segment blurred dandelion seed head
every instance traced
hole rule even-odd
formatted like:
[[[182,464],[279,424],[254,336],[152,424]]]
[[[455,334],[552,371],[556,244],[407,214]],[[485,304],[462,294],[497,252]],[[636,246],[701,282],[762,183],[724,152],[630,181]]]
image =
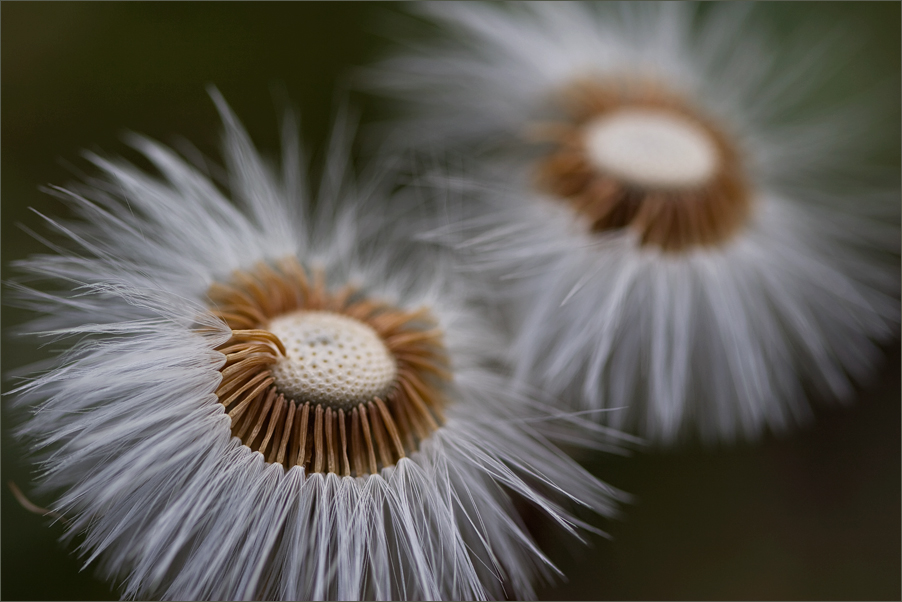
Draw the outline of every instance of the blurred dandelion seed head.
[[[565,200],[588,224],[590,231],[601,233],[628,227],[637,233],[641,244],[651,245],[670,251],[681,251],[701,245],[724,244],[745,225],[750,211],[750,199],[735,143],[708,118],[662,86],[649,80],[612,80],[584,78],[566,87],[557,97],[566,120],[529,125],[533,139],[550,141],[551,148],[537,166],[538,186]]]
[[[879,85],[844,79],[857,68],[848,51],[862,41],[846,27],[803,27],[784,39],[759,19],[760,9],[752,3],[441,2],[415,5],[411,10],[433,24],[435,36],[416,40],[361,74],[362,84],[406,109],[392,124],[397,143],[459,154],[465,166],[453,185],[468,192],[455,220],[438,221],[429,238],[466,256],[468,272],[486,277],[492,298],[514,334],[508,351],[519,379],[580,410],[595,410],[598,421],[666,445],[697,437],[707,442],[751,439],[806,423],[814,416],[809,400],[846,399],[875,373],[885,343],[899,336],[899,167],[882,165],[878,158],[891,138],[881,124],[899,114]],[[840,97],[835,85],[843,79],[851,85]]]

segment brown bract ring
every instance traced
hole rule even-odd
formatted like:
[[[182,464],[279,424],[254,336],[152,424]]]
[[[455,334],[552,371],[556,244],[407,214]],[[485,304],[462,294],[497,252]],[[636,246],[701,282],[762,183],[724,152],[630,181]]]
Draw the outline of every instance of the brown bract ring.
[[[566,121],[537,125],[531,129],[531,139],[553,143],[552,151],[537,165],[537,179],[539,187],[564,200],[580,215],[587,220],[591,231],[597,234],[629,227],[637,233],[641,244],[655,246],[667,252],[680,252],[694,247],[720,245],[732,238],[747,221],[751,210],[749,192],[743,175],[737,150],[723,131],[677,96],[652,83],[627,80],[609,81],[586,79],[569,86],[556,98],[568,117]],[[682,122],[705,133],[716,152],[716,168],[704,181],[688,186],[651,186],[629,181],[622,176],[600,168],[590,155],[586,140],[588,126],[607,116],[637,110],[656,113]]]
[[[309,271],[292,257],[272,265],[260,263],[251,271],[236,271],[228,283],[213,283],[208,292],[212,313],[224,321],[232,331],[231,338],[216,349],[225,355],[221,383],[215,392],[231,420],[231,432],[250,448],[263,454],[267,462],[303,467],[306,472],[332,472],[346,477],[373,474],[410,454],[443,422],[444,386],[451,377],[441,331],[428,309],[408,311],[366,297],[350,286],[331,292],[321,271]],[[287,358],[284,342],[266,328],[272,319],[294,312],[326,312],[361,322],[377,334],[396,364],[395,379],[383,394],[355,402],[330,404],[328,399],[302,399],[282,392],[271,368]]]

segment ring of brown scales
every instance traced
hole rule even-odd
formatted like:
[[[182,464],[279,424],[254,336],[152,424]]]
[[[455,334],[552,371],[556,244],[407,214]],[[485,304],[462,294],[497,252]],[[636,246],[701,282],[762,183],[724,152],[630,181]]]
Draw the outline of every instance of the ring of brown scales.
[[[409,454],[442,423],[442,384],[450,378],[441,332],[427,309],[409,312],[365,297],[349,286],[335,292],[328,291],[322,271],[310,273],[295,259],[287,259],[274,266],[260,264],[251,272],[235,272],[230,283],[216,283],[208,290],[213,312],[232,328],[232,338],[216,349],[226,356],[221,383],[215,393],[231,419],[232,434],[253,450],[262,452],[267,462],[303,467],[308,472],[330,472],[345,476],[375,474]]]
[[[598,233],[628,227],[636,230],[642,245],[654,245],[668,252],[676,252],[699,246],[719,245],[730,239],[746,222],[750,213],[750,198],[741,169],[738,153],[725,134],[708,119],[688,107],[683,101],[652,83],[636,81],[596,81],[584,80],[567,88],[558,98],[568,117],[569,121],[538,125],[531,131],[536,139],[554,144],[553,150],[538,166],[538,186],[565,200],[589,222],[591,231]]]

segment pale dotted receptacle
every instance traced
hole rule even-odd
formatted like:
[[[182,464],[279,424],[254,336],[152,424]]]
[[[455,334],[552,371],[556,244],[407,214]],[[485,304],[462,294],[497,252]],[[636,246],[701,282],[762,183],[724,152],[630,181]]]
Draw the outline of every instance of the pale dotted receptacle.
[[[643,187],[661,189],[687,188],[703,185],[713,177],[719,167],[720,157],[715,140],[703,126],[682,115],[659,109],[632,108],[613,111],[587,123],[584,130],[584,142],[589,161],[598,169],[627,183]]]
[[[287,352],[271,369],[277,390],[299,403],[307,401],[342,409],[349,409],[359,404],[387,394],[397,378],[397,367],[395,359],[380,337],[369,325],[350,317],[326,311],[297,311],[273,319],[266,328],[281,340]]]

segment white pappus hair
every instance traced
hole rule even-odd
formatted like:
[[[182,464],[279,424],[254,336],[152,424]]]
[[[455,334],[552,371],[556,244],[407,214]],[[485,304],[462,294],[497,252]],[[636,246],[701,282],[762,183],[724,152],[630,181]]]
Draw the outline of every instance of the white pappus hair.
[[[31,413],[19,431],[40,457],[41,491],[60,493],[51,508],[65,517],[68,534],[85,534],[81,552],[109,578],[121,583],[125,598],[208,599],[473,599],[532,596],[534,577],[556,571],[535,544],[513,506],[515,497],[538,507],[568,532],[587,527],[564,508],[573,501],[609,517],[625,495],[601,483],[556,449],[535,427],[551,410],[521,395],[490,368],[500,348],[489,326],[471,311],[465,286],[445,279],[447,259],[416,248],[404,234],[409,227],[387,211],[385,178],[350,179],[347,149],[338,135],[330,148],[314,207],[307,192],[294,123],[288,118],[283,131],[283,165],[278,171],[263,161],[220,95],[212,92],[226,126],[227,195],[205,175],[161,145],[137,135],[131,141],[163,177],[150,175],[127,163],[89,155],[104,176],[84,186],[55,190],[80,219],[48,222],[71,246],[19,262],[16,267],[33,280],[52,283],[57,290],[31,284],[15,285],[20,302],[40,313],[28,331],[72,344],[56,361],[17,389],[15,405]],[[231,329],[207,309],[207,289],[233,272],[287,257],[324,270],[330,286],[350,283],[401,308],[428,307],[441,327],[453,371],[444,423],[413,453],[375,474],[353,477],[270,463],[230,434],[230,420],[216,394],[226,356],[215,349],[229,340]]]
[[[809,397],[846,399],[874,371],[882,355],[880,347],[899,335],[899,171],[880,167],[882,116],[898,109],[898,85],[840,100],[816,98],[840,69],[845,38],[815,29],[798,31],[791,48],[759,28],[749,5],[699,7],[689,3],[530,3],[435,3],[416,10],[444,32],[370,68],[362,77],[369,89],[407,105],[408,113],[395,123],[405,144],[475,150],[480,163],[461,183],[472,199],[460,217],[435,230],[431,238],[455,245],[474,270],[499,282],[496,300],[507,308],[516,335],[510,349],[519,377],[580,408],[617,410],[596,414],[606,423],[666,444],[691,435],[709,442],[756,438],[766,430],[780,431],[810,419]],[[533,127],[562,117],[554,95],[583,78],[653,80],[716,122],[740,154],[752,210],[742,228],[725,243],[671,252],[643,243],[630,227],[590,233],[582,216],[536,184],[536,164],[547,148],[530,139]]]

